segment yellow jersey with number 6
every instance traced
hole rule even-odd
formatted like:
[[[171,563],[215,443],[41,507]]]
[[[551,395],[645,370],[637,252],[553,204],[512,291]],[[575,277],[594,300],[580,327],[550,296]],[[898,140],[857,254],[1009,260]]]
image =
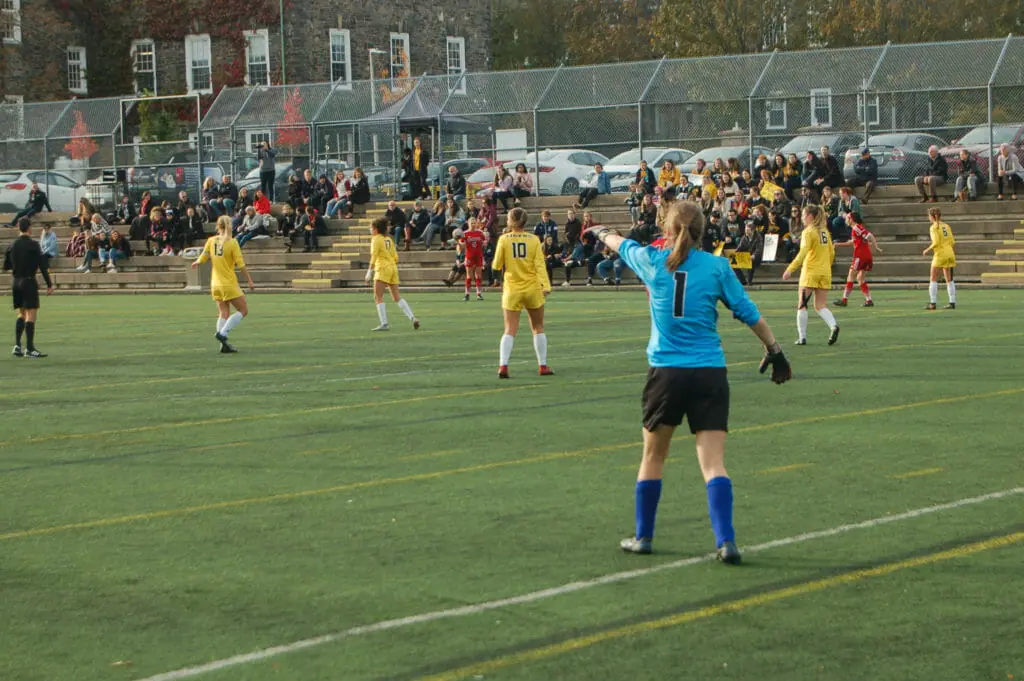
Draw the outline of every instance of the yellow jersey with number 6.
[[[374,272],[374,279],[389,284],[399,284],[397,264],[398,260],[397,252],[392,238],[377,233],[371,240],[370,265]]]
[[[236,240],[232,238],[222,241],[219,236],[213,236],[208,239],[198,260],[201,264],[210,261],[212,265],[211,282],[211,294],[215,300],[225,301],[240,298],[243,294],[237,280],[236,270],[246,267],[239,245]]]
[[[945,223],[933,223],[930,228],[931,247],[933,250],[932,268],[952,268],[956,266],[956,261],[954,249],[955,239],[953,232],[949,225]]]
[[[791,273],[802,267],[800,282],[800,286],[804,288],[816,288],[826,289],[831,287],[831,273],[835,254],[834,245],[830,234],[826,228],[805,227],[801,235],[801,245],[799,253],[786,270]]]

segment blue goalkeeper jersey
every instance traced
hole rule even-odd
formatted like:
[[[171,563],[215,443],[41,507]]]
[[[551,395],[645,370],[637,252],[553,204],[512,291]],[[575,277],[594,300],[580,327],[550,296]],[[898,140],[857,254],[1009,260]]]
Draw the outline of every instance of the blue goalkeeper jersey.
[[[650,366],[687,368],[726,367],[725,356],[717,329],[718,315],[717,305],[720,300],[737,319],[750,327],[761,319],[758,308],[749,298],[733,271],[727,259],[694,249],[674,273],[664,264],[672,251],[650,247],[642,247],[636,241],[624,240],[619,249],[620,256],[648,288],[652,325],[647,354]]]

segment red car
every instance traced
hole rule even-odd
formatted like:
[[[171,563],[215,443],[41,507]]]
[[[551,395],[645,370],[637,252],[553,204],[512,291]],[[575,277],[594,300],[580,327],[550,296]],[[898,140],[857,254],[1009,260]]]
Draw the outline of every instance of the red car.
[[[992,130],[992,142],[995,147],[990,149],[989,129],[987,125],[979,126],[971,130],[961,138],[939,149],[939,153],[944,157],[949,165],[950,176],[955,176],[958,165],[960,151],[966,148],[977,163],[984,181],[989,181],[989,158],[997,155],[1001,144],[1009,144],[1012,152],[1024,163],[1024,124],[1016,123],[1012,124],[994,124]]]

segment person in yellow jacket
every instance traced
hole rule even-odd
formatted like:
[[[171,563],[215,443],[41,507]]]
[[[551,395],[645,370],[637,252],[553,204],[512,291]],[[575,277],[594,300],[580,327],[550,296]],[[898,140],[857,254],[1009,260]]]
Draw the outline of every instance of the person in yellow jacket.
[[[816,312],[830,329],[828,344],[833,345],[837,342],[840,330],[839,324],[827,306],[827,296],[831,286],[832,268],[835,256],[834,244],[827,228],[824,215],[820,206],[811,204],[804,208],[801,217],[804,228],[800,236],[801,244],[799,252],[783,275],[783,280],[789,280],[796,269],[801,269],[797,319],[799,336],[796,345],[806,345],[806,339],[809,313],[807,306],[813,296]]]
[[[218,315],[215,338],[221,343],[221,353],[228,354],[238,351],[228,343],[228,335],[248,314],[247,301],[239,285],[236,269],[240,270],[248,281],[250,291],[255,291],[255,284],[247,269],[238,243],[232,236],[232,222],[230,216],[221,216],[216,223],[217,234],[208,239],[199,258],[192,263],[193,269],[208,261],[212,262],[211,285],[211,294],[218,307]],[[237,312],[231,313],[232,306]]]
[[[388,219],[383,217],[374,220],[371,225],[371,242],[370,265],[364,278],[367,283],[373,281],[373,293],[380,324],[371,331],[378,332],[390,330],[384,299],[385,290],[389,290],[394,301],[418,331],[420,324],[406,300],[400,297],[397,250],[391,237],[387,235],[388,231]]]
[[[944,276],[947,288],[948,302],[944,309],[956,309],[956,288],[954,278],[954,269],[956,265],[955,249],[955,237],[950,226],[941,220],[941,212],[939,208],[932,208],[927,212],[931,221],[930,232],[931,245],[923,251],[923,255],[932,254],[929,291],[930,301],[925,310],[935,310],[937,305],[938,287],[938,278],[940,271]]]

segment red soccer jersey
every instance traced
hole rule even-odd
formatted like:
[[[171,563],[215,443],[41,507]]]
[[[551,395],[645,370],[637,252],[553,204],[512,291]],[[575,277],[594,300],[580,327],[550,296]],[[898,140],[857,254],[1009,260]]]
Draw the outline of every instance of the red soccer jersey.
[[[486,236],[483,231],[474,229],[465,232],[462,239],[465,247],[465,255],[467,261],[482,261],[484,256],[484,247],[486,243]]]
[[[852,228],[852,237],[854,248],[854,258],[862,260],[872,260],[872,255],[869,238],[873,235],[862,225],[854,224]]]

